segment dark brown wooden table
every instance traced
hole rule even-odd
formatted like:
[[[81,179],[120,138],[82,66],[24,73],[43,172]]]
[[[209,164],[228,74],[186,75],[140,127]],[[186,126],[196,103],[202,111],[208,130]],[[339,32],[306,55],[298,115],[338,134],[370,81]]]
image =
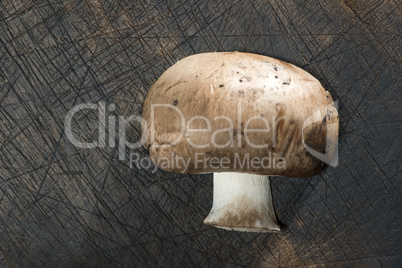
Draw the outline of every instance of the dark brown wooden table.
[[[166,267],[199,266],[296,267],[314,265],[336,267],[402,267],[401,226],[401,6],[400,1],[338,0],[166,1],[66,1],[52,0],[40,1],[4,0],[0,5],[0,267]],[[310,179],[272,178],[275,209],[285,229],[279,234],[234,233],[201,224],[212,206],[212,175],[174,175],[159,170],[130,168],[127,159],[131,152],[146,157],[145,149],[126,150],[126,160],[118,160],[118,148],[111,147],[87,149],[75,147],[66,136],[64,123],[67,113],[78,104],[114,104],[117,109],[107,115],[120,116],[140,115],[147,90],[167,68],[183,57],[200,52],[234,50],[263,54],[293,63],[314,75],[339,103],[341,127],[339,145],[339,165]],[[86,110],[77,114],[73,121],[74,135],[82,141],[92,141],[98,138],[97,110]],[[134,123],[127,130],[127,135],[133,142],[140,137],[139,125]]]

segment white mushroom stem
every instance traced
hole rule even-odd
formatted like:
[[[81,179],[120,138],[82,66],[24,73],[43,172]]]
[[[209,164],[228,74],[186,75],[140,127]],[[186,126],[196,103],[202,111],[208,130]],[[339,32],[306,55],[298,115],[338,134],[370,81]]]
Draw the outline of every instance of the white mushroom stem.
[[[213,205],[211,210],[204,223],[220,228],[237,231],[258,232],[279,232],[280,228],[274,211],[270,186],[269,176],[263,175],[258,175],[239,173],[214,173]]]

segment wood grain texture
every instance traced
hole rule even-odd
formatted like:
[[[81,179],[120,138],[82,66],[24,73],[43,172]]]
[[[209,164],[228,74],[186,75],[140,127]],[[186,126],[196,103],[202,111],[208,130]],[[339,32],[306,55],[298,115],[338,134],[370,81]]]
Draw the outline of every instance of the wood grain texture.
[[[98,0],[76,1],[18,1],[4,0],[0,5],[0,266],[19,267],[96,267],[163,266],[294,266],[323,265],[334,266],[398,267],[402,265],[401,174],[401,49],[400,1],[353,0],[191,1],[106,1]],[[64,133],[64,120],[69,110],[78,104],[103,102],[116,105],[115,116],[140,115],[147,91],[162,73],[178,60],[195,53],[234,50],[261,54],[284,60],[302,68],[315,76],[339,103],[340,123],[339,165],[308,180],[273,178],[271,182],[276,213],[286,229],[278,234],[258,234],[229,232],[201,224],[212,204],[212,175],[174,175],[160,170],[129,168],[128,161],[119,161],[117,148],[80,149],[73,146]],[[98,136],[96,111],[78,113],[74,121],[75,134],[82,140],[93,140]],[[133,124],[126,132],[135,141],[140,137],[140,126]],[[147,151],[136,149],[125,153],[134,152],[145,158]]]

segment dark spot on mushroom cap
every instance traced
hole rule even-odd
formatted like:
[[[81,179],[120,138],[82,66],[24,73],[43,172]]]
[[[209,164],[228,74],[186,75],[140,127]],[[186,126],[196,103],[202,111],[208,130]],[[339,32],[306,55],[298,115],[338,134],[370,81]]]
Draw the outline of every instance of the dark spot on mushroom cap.
[[[242,78],[241,80],[240,78],[239,82],[243,82]]]
[[[176,99],[173,103],[174,107],[175,106],[178,104],[178,100]]]
[[[275,76],[276,80],[278,77],[279,76]]]
[[[218,86],[220,87],[224,87],[224,85],[222,84],[220,85]]]
[[[328,94],[326,97],[329,99],[329,98]]]
[[[289,85],[289,83],[287,82],[283,82],[283,85]]]

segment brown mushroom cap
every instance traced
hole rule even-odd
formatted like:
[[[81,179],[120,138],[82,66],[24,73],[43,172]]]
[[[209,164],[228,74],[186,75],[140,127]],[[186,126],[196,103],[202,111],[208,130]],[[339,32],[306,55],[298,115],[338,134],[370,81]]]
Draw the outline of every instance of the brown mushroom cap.
[[[327,159],[332,159],[334,148],[337,144],[339,128],[339,117],[331,96],[321,85],[319,81],[307,72],[291,64],[269,57],[247,53],[233,52],[223,53],[198,54],[184,58],[165,71],[148,92],[143,109],[143,117],[147,123],[145,147],[149,149],[151,159],[161,168],[170,172],[181,173],[236,172],[294,177],[310,177],[326,168],[327,164],[316,158],[306,149],[306,145],[323,154],[330,151],[332,155],[326,155]],[[186,169],[184,165],[162,165],[164,159],[171,159],[173,155],[190,163]],[[243,160],[250,161],[254,158],[267,160],[267,156],[272,160],[269,168],[267,163],[259,166],[247,164],[240,166]],[[187,123],[190,129],[207,129],[207,122],[200,117],[207,118],[211,126],[210,131],[189,132],[184,130]],[[209,164],[208,161],[226,158],[224,167]],[[151,108],[152,104],[166,104],[170,106],[154,106],[153,113]],[[265,129],[266,131],[254,132],[249,129]],[[284,161],[283,165],[272,164],[276,161]],[[260,149],[253,145],[265,146]],[[183,114],[183,122],[178,111]],[[310,118],[311,123],[304,123]]]

